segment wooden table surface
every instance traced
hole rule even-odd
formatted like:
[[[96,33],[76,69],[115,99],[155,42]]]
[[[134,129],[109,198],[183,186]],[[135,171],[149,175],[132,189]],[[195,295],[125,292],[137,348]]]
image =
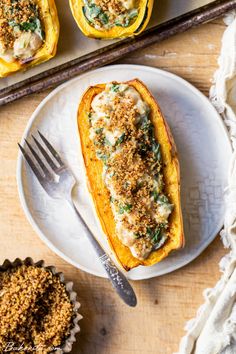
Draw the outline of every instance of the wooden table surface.
[[[17,257],[23,258],[30,255],[35,260],[44,259],[48,265],[52,264],[65,273],[67,279],[73,280],[81,306],[81,313],[84,318],[81,322],[81,332],[73,349],[73,354],[170,354],[177,351],[180,338],[184,333],[183,329],[185,322],[195,316],[196,310],[203,301],[202,294],[203,289],[213,286],[219,277],[218,262],[226,252],[223,247],[219,237],[195,260],[190,264],[172,273],[146,281],[132,282],[138,297],[138,306],[134,308],[129,308],[121,302],[112,289],[107,280],[95,277],[78,270],[61,259],[42,243],[27,221],[19,202],[16,181],[16,175],[17,143],[21,138],[28,120],[35,108],[49,92],[49,91],[20,100],[0,109],[0,262],[7,258],[11,260]],[[184,33],[125,58],[122,62],[148,65],[164,69],[177,74],[186,79],[207,95],[214,72],[217,67],[217,59],[219,54],[222,34],[225,28],[224,22],[220,19]]]

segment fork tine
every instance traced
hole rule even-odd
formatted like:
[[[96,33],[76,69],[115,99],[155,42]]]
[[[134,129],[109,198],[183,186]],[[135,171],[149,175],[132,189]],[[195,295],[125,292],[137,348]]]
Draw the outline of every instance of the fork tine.
[[[18,145],[25,159],[29,165],[33,172],[37,178],[41,185],[43,185],[44,178],[40,173],[38,169],[30,157],[26,152],[22,146],[18,143]]]
[[[40,131],[38,131],[38,133],[43,141],[47,147],[48,149],[56,160],[57,160],[60,165],[63,166],[64,164],[59,155],[53,147]]]
[[[25,138],[25,141],[32,154],[35,158],[45,175],[46,176],[49,178],[51,177],[51,175],[48,169],[40,158],[39,156],[27,140]]]
[[[58,168],[55,163],[54,163],[52,159],[48,154],[46,150],[44,148],[34,136],[32,135],[33,138],[37,146],[41,152],[45,159],[53,170],[56,171]]]

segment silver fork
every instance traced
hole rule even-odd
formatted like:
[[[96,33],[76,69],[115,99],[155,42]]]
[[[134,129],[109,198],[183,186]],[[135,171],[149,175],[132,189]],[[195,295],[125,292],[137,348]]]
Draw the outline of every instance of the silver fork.
[[[94,248],[113,286],[124,302],[130,306],[136,306],[137,302],[136,296],[130,284],[125,276],[116,266],[110,257],[104,250],[94,236],[75,206],[72,197],[72,190],[76,183],[76,181],[69,167],[64,163],[59,155],[45,137],[38,130],[38,133],[41,139],[41,142],[32,136],[35,143],[36,149],[26,140],[25,141],[30,153],[28,153],[19,143],[18,145],[24,157],[43,188],[51,198],[66,200],[71,206],[77,215],[81,225],[84,231]],[[43,161],[46,160],[47,164]]]

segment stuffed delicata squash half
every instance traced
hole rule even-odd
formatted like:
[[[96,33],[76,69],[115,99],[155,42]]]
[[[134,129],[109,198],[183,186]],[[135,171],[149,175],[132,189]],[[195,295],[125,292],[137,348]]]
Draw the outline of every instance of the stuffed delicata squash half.
[[[172,136],[158,105],[152,95],[141,81],[136,79],[123,83],[100,84],[89,88],[85,93],[79,106],[78,115],[78,123],[82,152],[86,170],[89,188],[100,223],[117,258],[126,270],[142,265],[146,266],[155,264],[167,256],[171,251],[184,246],[184,239],[182,217],[180,201],[180,187],[179,166],[176,149]]]
[[[1,25],[0,30],[0,77],[6,76],[14,72],[39,64],[48,60],[56,54],[57,45],[59,34],[59,25],[56,6],[53,0],[0,0],[0,21]]]
[[[137,35],[145,29],[150,19],[154,0],[70,0],[70,4],[73,15],[77,23],[81,30],[86,36],[103,39],[110,39],[119,38]]]

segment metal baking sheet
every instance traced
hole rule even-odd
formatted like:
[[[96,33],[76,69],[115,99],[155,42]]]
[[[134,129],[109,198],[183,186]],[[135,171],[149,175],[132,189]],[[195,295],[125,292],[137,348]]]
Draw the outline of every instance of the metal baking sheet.
[[[135,39],[128,39],[117,41],[104,41],[88,38],[83,35],[77,26],[71,14],[68,2],[65,0],[56,0],[61,28],[57,56],[51,60],[27,71],[14,74],[6,78],[0,79],[0,105],[7,103],[31,93],[41,91],[49,86],[53,86],[91,68],[97,67],[113,61],[123,56],[129,52],[141,48],[168,37],[175,33],[185,30],[196,24],[205,22],[209,19],[216,17],[228,9],[236,8],[236,0],[219,0],[215,1],[203,0],[155,0],[152,17],[147,30]]]

